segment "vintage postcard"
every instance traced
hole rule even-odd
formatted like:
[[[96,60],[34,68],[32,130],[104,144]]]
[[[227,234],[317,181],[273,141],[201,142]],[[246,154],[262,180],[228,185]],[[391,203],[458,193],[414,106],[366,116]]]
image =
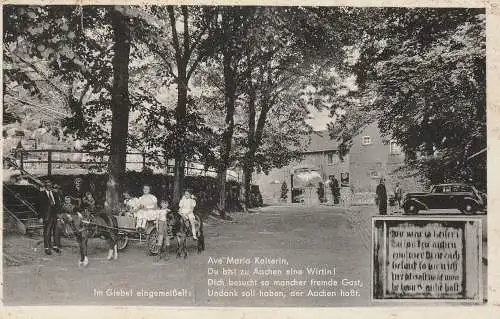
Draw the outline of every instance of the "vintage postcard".
[[[498,111],[495,94],[497,5],[483,2],[346,3],[209,3],[6,3],[2,5],[3,157],[2,303],[11,316],[22,316],[17,307],[77,306],[154,307],[154,311],[191,309],[201,315],[226,316],[218,311],[232,309],[236,314],[251,315],[263,307],[287,317],[310,316],[311,309],[326,317],[354,308],[377,312],[390,307],[393,314],[410,309],[438,314],[441,308],[492,313],[498,303],[495,246],[498,242],[497,171],[491,161],[497,159]]]

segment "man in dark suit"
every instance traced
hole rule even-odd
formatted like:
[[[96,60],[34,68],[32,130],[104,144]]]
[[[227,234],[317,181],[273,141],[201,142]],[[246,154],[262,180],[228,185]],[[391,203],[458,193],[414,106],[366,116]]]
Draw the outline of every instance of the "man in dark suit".
[[[376,200],[378,207],[380,216],[381,215],[387,215],[387,193],[385,185],[385,179],[381,177],[379,185],[377,185],[376,192]]]
[[[334,200],[334,204],[339,204],[340,190],[340,188],[339,183],[335,176],[331,175],[333,176],[330,176],[330,186],[331,190]]]
[[[61,217],[62,209],[64,201],[64,197],[60,185],[54,183],[53,192],[55,200],[55,205],[54,209],[55,209],[56,220],[54,223],[52,230],[52,234],[54,242],[53,250],[61,254],[61,237],[64,231],[65,226],[64,222]]]
[[[40,214],[43,221],[43,226],[44,248],[46,254],[51,256],[53,248],[55,252],[60,252],[59,247],[52,247],[52,238],[55,226],[57,219],[57,207],[56,196],[53,191],[52,184],[48,179],[40,190]]]

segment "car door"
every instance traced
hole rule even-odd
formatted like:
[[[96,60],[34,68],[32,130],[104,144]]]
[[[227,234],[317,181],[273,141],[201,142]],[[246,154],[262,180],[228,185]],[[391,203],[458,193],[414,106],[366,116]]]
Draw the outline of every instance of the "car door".
[[[466,185],[454,185],[453,190],[453,208],[460,209],[462,206],[465,197],[470,197],[470,196],[474,197],[474,194],[471,187]]]
[[[426,196],[425,202],[429,209],[433,209],[438,207],[440,204],[442,193],[442,186],[440,185],[435,185],[431,190]]]
[[[433,195],[433,204],[431,208],[437,209],[441,209],[445,208],[449,205],[451,188],[447,185],[440,185],[435,187],[435,191]]]
[[[452,208],[459,209],[463,200],[463,199],[467,193],[467,188],[462,185],[453,185],[451,191],[449,207],[447,208]]]

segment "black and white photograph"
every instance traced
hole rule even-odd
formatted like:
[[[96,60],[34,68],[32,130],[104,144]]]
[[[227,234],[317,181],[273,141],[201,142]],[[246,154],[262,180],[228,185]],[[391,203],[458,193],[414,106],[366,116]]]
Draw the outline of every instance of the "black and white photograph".
[[[171,4],[107,5],[3,4],[3,140],[3,230],[2,239],[3,305],[17,306],[290,307],[323,307],[410,306],[420,303],[430,307],[483,305],[488,302],[488,192],[487,188],[486,9],[482,7],[410,7],[215,5],[175,5]]]

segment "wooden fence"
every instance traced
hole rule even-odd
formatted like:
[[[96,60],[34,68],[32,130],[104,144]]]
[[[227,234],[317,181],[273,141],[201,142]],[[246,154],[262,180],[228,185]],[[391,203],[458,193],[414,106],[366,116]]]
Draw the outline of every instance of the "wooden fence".
[[[102,151],[96,151],[92,152],[68,150],[44,149],[38,150],[23,150],[17,151],[16,156],[22,169],[34,175],[43,175],[50,176],[54,174],[68,174],[103,173],[107,172],[109,160],[109,154]],[[157,163],[149,159],[147,153],[127,153],[126,166],[126,170],[137,171],[142,171],[150,168],[153,172],[174,175],[174,165],[167,164],[162,167],[158,167]],[[196,163],[187,163],[185,169],[185,176],[209,176],[216,177],[218,173],[214,170],[195,167]],[[240,174],[232,171],[227,171],[227,179],[241,182],[241,178]]]

